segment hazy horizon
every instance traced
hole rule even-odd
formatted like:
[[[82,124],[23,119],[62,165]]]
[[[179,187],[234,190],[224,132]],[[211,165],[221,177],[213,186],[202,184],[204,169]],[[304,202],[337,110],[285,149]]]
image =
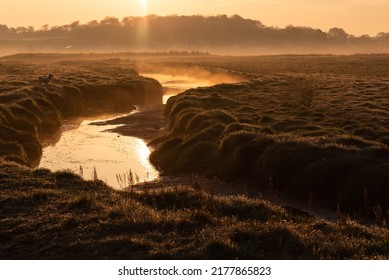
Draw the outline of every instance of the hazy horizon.
[[[343,28],[347,33],[357,36],[366,34],[374,36],[381,32],[389,32],[385,26],[389,26],[389,19],[386,14],[389,9],[389,2],[381,0],[366,1],[300,0],[295,1],[289,0],[265,0],[255,1],[251,0],[237,1],[212,1],[198,0],[195,5],[187,0],[182,1],[168,0],[135,0],[131,1],[119,0],[110,1],[109,5],[103,1],[97,1],[86,0],[81,2],[73,0],[52,2],[47,0],[26,1],[22,0],[4,0],[0,12],[1,24],[14,28],[32,26],[36,29],[40,29],[44,25],[55,26],[69,24],[75,21],[86,23],[93,20],[99,20],[109,16],[116,17],[120,19],[130,16],[142,16],[153,14],[163,16],[176,14],[181,15],[197,15],[212,16],[222,14],[230,16],[237,14],[243,17],[259,21],[268,26],[283,28],[289,25],[310,27],[327,31],[333,27]]]
[[[5,54],[25,52],[102,52],[179,52],[245,55],[276,54],[326,54],[389,53],[389,33],[380,33],[376,36],[363,36],[357,37],[348,33],[342,28],[332,28],[327,32],[310,27],[302,27],[288,26],[284,28],[278,28],[267,26],[260,21],[249,19],[236,15],[229,17],[225,15],[211,16],[207,17],[198,15],[192,16],[152,16],[126,17],[121,20],[115,17],[107,17],[100,21],[94,20],[84,24],[76,21],[66,25],[53,27],[45,26],[37,30],[31,27],[8,28],[4,25],[0,25],[0,51]]]

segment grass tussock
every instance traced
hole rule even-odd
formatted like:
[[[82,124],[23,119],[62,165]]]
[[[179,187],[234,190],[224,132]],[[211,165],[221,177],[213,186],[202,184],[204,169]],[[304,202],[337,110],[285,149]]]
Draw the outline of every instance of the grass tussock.
[[[384,259],[389,256],[388,231],[378,227],[365,227],[350,221],[340,221],[336,223],[317,221],[310,217],[299,215],[260,199],[253,199],[242,196],[220,196],[207,193],[201,190],[210,187],[206,185],[193,187],[179,185],[161,188],[146,189],[141,192],[112,190],[99,181],[83,181],[79,176],[65,172],[52,173],[45,169],[32,170],[19,165],[2,162],[0,173],[1,186],[0,193],[1,210],[0,215],[0,259],[263,259]]]
[[[54,134],[61,126],[64,119],[95,115],[123,112],[128,112],[133,109],[135,104],[162,104],[162,87],[157,81],[139,76],[134,70],[128,69],[129,65],[119,60],[109,61],[62,61],[50,64],[50,71],[45,64],[30,64],[6,60],[1,62],[4,72],[0,72],[0,124],[1,128],[0,137],[0,142],[3,147],[6,143],[17,142],[21,149],[15,147],[9,150],[1,149],[0,157],[17,162],[22,162],[33,167],[38,163],[41,156],[41,140]],[[38,85],[36,77],[48,71],[52,72],[56,78],[48,85]]]
[[[389,211],[389,165],[389,148],[387,144],[387,136],[389,132],[387,105],[389,101],[387,94],[389,80],[386,72],[373,65],[374,57],[367,63],[381,74],[378,78],[372,69],[350,69],[350,65],[363,59],[357,56],[341,61],[334,57],[305,58],[312,72],[307,74],[306,69],[293,65],[294,58],[287,62],[281,57],[274,58],[282,69],[270,69],[275,65],[263,58],[253,58],[252,62],[246,61],[244,66],[239,62],[228,64],[231,69],[251,72],[246,82],[230,85],[224,84],[206,88],[192,89],[170,99],[164,110],[169,122],[170,135],[164,137],[151,155],[151,161],[162,170],[172,173],[200,171],[210,175],[217,175],[229,180],[238,178],[255,180],[264,188],[272,186],[286,193],[305,199],[309,197],[329,203],[334,209],[338,206],[351,213],[373,213],[373,207],[380,206],[384,212]],[[347,71],[339,71],[335,77],[330,69],[318,67],[318,61],[329,63],[339,62]],[[267,68],[255,68],[256,62],[266,61]],[[370,210],[366,211],[366,204],[370,204]]]

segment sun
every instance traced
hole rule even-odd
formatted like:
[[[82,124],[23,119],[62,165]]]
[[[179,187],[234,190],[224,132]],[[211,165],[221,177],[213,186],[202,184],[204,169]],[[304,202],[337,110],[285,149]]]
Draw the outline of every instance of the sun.
[[[148,9],[148,2],[150,1],[146,0],[138,0],[139,5],[142,12],[142,14],[146,14]]]
[[[148,12],[148,7],[149,1],[147,0],[138,0],[139,10],[141,15],[146,15]]]
[[[139,2],[142,6],[146,6],[148,4],[148,0],[138,0]]]

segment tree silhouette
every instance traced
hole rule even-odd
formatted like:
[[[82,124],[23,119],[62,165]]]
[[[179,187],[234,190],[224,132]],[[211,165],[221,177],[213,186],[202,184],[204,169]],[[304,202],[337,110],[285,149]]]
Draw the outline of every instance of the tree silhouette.
[[[50,27],[46,24],[36,31],[32,26],[26,27],[9,28],[5,25],[0,25],[0,40],[4,40],[8,45],[24,44],[23,39],[35,39],[30,41],[33,46],[50,45],[52,49],[61,49],[70,45],[83,49],[109,48],[114,49],[167,51],[174,50],[184,50],[241,49],[267,49],[272,50],[277,49],[292,50],[296,49],[310,51],[317,49],[329,49],[333,47],[348,49],[369,47],[378,50],[387,50],[389,45],[389,33],[382,32],[373,37],[366,35],[356,37],[349,34],[341,28],[336,27],[332,28],[327,32],[309,27],[294,26],[290,25],[284,28],[268,27],[256,20],[246,19],[238,15],[229,16],[221,15],[205,17],[200,15],[186,16],[171,15],[163,17],[155,15],[150,15],[143,17],[126,17],[121,20],[114,17],[106,17],[100,21],[94,20],[82,25],[78,20],[66,25]]]

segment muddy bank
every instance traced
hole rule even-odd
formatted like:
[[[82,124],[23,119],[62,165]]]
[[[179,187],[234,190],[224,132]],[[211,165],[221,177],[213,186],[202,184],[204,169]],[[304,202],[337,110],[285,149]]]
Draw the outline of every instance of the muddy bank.
[[[153,140],[162,136],[166,133],[166,119],[163,113],[165,105],[161,105],[147,106],[140,107],[137,112],[123,117],[119,117],[112,120],[101,122],[94,122],[90,125],[121,125],[107,131],[114,132],[126,136],[130,136],[139,138],[143,139],[146,143],[150,143]]]

